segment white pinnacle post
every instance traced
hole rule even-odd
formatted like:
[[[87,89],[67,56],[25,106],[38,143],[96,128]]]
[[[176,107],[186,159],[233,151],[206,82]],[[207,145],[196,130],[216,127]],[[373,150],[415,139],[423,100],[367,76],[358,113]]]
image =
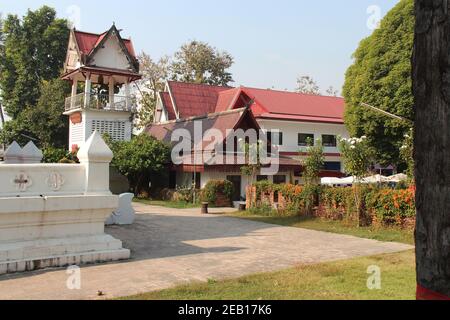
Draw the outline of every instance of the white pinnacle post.
[[[23,157],[23,163],[30,164],[36,164],[41,163],[41,162],[43,158],[43,154],[41,150],[37,148],[35,144],[31,141],[22,149]]]
[[[80,149],[77,156],[80,161],[85,167],[85,194],[111,194],[109,187],[109,165],[113,157],[113,153],[104,141],[99,133],[95,131]]]
[[[6,150],[4,154],[4,163],[7,164],[18,164],[22,163],[23,159],[23,153],[22,149],[19,144],[15,141],[6,149]]]

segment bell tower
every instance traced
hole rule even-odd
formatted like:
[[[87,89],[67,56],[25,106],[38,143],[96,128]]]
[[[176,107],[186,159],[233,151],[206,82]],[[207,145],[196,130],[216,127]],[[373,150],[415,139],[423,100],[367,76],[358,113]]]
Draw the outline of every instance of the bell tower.
[[[101,134],[108,134],[114,141],[130,141],[132,133],[132,117],[137,108],[131,96],[130,86],[133,82],[140,79],[139,64],[131,40],[122,38],[118,29],[113,25],[109,30],[101,34],[82,32],[75,29],[71,30],[66,60],[62,79],[72,82],[72,92],[65,102],[65,113],[69,118],[69,147],[73,150],[83,145],[93,132],[97,131]]]

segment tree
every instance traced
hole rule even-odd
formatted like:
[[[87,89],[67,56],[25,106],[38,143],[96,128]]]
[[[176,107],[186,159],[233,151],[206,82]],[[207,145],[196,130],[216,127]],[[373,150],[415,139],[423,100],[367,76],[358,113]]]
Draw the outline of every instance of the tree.
[[[58,148],[62,148],[67,146],[68,136],[68,125],[67,118],[63,115],[64,109],[64,100],[70,92],[70,85],[64,81],[59,79],[55,79],[50,81],[45,81],[41,84],[40,89],[41,95],[35,107],[30,107],[24,110],[15,118],[5,123],[5,127],[0,132],[0,140],[6,144],[10,144],[13,140],[21,144],[26,144],[31,138],[39,147],[46,148],[52,146]]]
[[[152,174],[160,173],[166,169],[170,160],[170,147],[158,140],[144,133],[127,142],[113,142],[109,139],[106,139],[114,154],[112,162],[112,166],[116,168],[120,173],[127,177],[132,188],[137,197],[143,187],[146,180]]]
[[[178,52],[175,53],[172,68],[173,73],[172,78],[175,80],[194,83],[226,86],[233,82],[232,74],[227,70],[233,65],[234,61],[233,57],[225,51],[220,51],[204,42],[196,41],[192,41],[183,45]]]
[[[324,160],[325,162],[324,154],[324,150],[323,145],[321,140],[319,140],[315,143],[309,138],[307,142],[308,146],[306,149],[307,156],[305,160],[304,159],[302,164],[304,169],[303,174],[305,185],[310,186],[315,186],[320,185],[320,172],[324,166]]]
[[[53,146],[56,147],[66,147],[68,139],[68,124],[67,117],[63,115],[64,111],[64,102],[66,97],[70,94],[71,90],[69,83],[59,79],[55,79],[50,81],[44,81],[41,86],[41,94],[36,106],[32,108],[29,108],[22,112],[21,119],[31,134],[39,140],[40,146],[45,147]]]
[[[413,119],[413,103],[411,73],[411,61],[414,33],[414,7],[413,0],[401,0],[386,16],[381,22],[380,28],[374,31],[372,35],[362,41],[353,56],[354,64],[347,70],[343,93],[346,103],[345,121],[351,136],[367,136],[369,145],[375,150],[377,163],[388,165],[398,165],[403,163],[399,151],[402,144],[404,135],[409,132],[411,125],[403,121],[392,119],[361,106],[362,102],[375,106],[392,113],[409,119]]]
[[[407,172],[408,177],[411,181],[414,180],[414,132],[412,128],[409,133],[405,134],[404,138],[404,142],[401,148],[400,153],[401,157],[405,162],[407,165],[407,169],[406,174]]]
[[[303,170],[304,188],[303,193],[305,204],[305,208],[307,212],[312,213],[313,207],[319,203],[319,198],[321,189],[320,172],[323,169],[325,160],[324,154],[324,150],[323,145],[321,140],[317,140],[315,144],[313,139],[308,139],[307,142],[308,147],[306,149],[307,156],[305,160],[302,161]]]
[[[164,91],[166,81],[169,79],[170,73],[170,59],[168,56],[164,56],[155,62],[151,57],[151,56],[143,52],[138,58],[140,62],[140,68],[142,75],[142,80],[137,84],[141,93],[140,103],[142,107],[137,115],[138,122],[138,126],[142,128],[153,122],[153,118],[155,111],[157,100],[157,96],[158,92]]]
[[[15,15],[8,15],[4,22],[3,30],[4,44],[4,53],[0,62],[0,89],[6,111],[14,120],[26,108],[35,106],[40,96],[41,82],[51,80],[59,76],[65,58],[69,33],[66,19],[57,19],[55,10],[46,5],[35,11],[29,10],[22,20]]]
[[[320,89],[314,79],[309,76],[300,76],[297,80],[297,85],[296,92],[305,94],[320,95]]]
[[[415,165],[417,221],[416,228],[416,250],[418,293],[418,299],[431,298],[450,298],[450,171],[450,57],[449,53],[450,43],[450,12],[448,8],[448,1],[439,1],[415,0],[416,16],[415,38],[412,75],[413,79],[415,122],[414,149]]]
[[[360,138],[340,139],[340,150],[342,154],[345,172],[355,177],[355,182],[353,190],[356,208],[356,219],[361,226],[364,221],[361,216],[363,212],[362,207],[361,209],[362,203],[361,187],[360,185],[364,178],[370,174],[370,168],[373,164],[374,160],[374,153],[369,144],[368,138],[364,136]]]
[[[337,97],[338,95],[338,90],[335,90],[333,86],[331,86],[326,90],[326,94],[329,96],[332,96]]]
[[[244,141],[246,140],[242,140],[238,142],[240,143],[245,155],[245,161],[246,165],[241,167],[240,170],[243,176],[248,176],[250,183],[248,184],[253,185],[256,179],[257,174],[260,172],[262,166],[261,163],[261,153],[262,155],[261,149],[263,146],[262,140],[255,143],[251,143]]]

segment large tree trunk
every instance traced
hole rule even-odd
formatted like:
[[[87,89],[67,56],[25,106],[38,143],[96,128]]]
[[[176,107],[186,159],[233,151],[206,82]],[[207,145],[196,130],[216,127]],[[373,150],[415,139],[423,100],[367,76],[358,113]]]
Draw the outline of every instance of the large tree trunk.
[[[416,197],[417,211],[416,242],[418,299],[450,297],[450,0],[415,0],[416,19],[415,40],[413,63],[413,82],[415,101],[415,170],[417,189]]]

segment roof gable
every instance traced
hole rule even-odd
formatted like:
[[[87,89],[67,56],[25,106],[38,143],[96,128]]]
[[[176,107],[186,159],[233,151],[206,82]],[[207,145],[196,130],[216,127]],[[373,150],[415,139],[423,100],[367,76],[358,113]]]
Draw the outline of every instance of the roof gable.
[[[252,128],[258,131],[260,128],[249,109],[244,108],[225,112],[211,114],[203,117],[193,117],[185,120],[171,121],[166,123],[154,124],[146,128],[146,132],[157,139],[170,144],[171,142],[171,133],[176,130],[180,129],[184,129],[190,132],[191,136],[194,137],[195,121],[202,121],[202,136],[204,136],[207,131],[211,129],[219,130],[222,134],[225,140],[230,129],[247,129]],[[203,141],[203,147],[210,145],[210,141]]]
[[[107,65],[99,65],[99,66],[117,69],[123,69],[118,67],[124,67],[126,64],[126,70],[131,70],[135,72],[139,72],[139,66],[132,41],[121,37],[119,30],[118,31],[114,24],[109,30],[103,33],[99,34],[84,32],[73,29],[71,33],[71,39],[73,39],[76,45],[80,61],[82,63],[87,66],[96,66],[99,60],[104,61],[104,57],[99,57],[106,48],[109,52],[103,53],[104,56],[113,55],[112,61],[116,60],[116,63],[106,63]],[[100,62],[101,64],[105,64],[104,62]]]

